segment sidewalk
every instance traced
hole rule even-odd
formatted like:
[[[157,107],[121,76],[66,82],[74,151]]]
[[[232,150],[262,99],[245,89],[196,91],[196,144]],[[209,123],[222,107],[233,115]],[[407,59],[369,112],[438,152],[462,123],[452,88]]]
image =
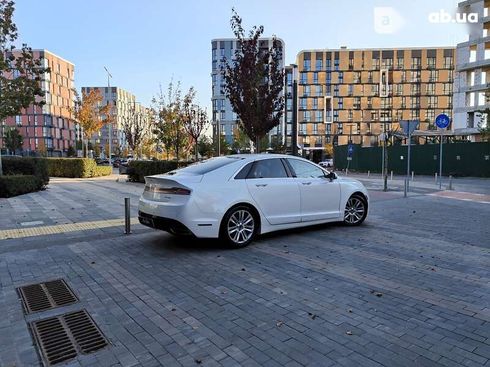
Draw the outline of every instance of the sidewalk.
[[[485,178],[465,177],[463,178],[452,178],[452,190],[461,192],[465,192],[479,194],[490,195],[490,178]],[[367,173],[348,173],[347,175],[343,172],[337,173],[342,177],[348,177],[360,180],[362,182],[367,186],[374,189],[379,186],[383,187],[383,177],[378,173],[373,173],[368,176]],[[410,177],[409,184],[410,188],[439,191],[439,181],[435,182],[435,177],[431,176],[419,176],[415,175],[413,182]],[[392,180],[389,174],[388,179],[388,187],[391,191],[392,189],[404,191],[404,181],[406,176],[394,175]],[[449,190],[449,178],[444,176],[442,177],[442,190]]]

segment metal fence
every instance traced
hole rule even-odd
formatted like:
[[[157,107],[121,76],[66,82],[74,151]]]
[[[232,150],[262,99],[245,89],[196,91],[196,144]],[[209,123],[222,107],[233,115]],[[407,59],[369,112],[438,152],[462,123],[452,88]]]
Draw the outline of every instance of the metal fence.
[[[457,143],[443,144],[443,175],[486,177],[490,177],[490,141],[481,143]],[[432,175],[439,171],[439,144],[411,145],[411,171],[419,175]],[[353,145],[352,159],[349,163],[349,170],[363,172],[382,172],[382,147],[362,147],[358,145]],[[388,159],[388,172],[392,171],[396,174],[402,174],[406,173],[407,148],[406,144],[387,147]],[[337,170],[341,170],[347,168],[348,145],[334,146],[334,164]]]

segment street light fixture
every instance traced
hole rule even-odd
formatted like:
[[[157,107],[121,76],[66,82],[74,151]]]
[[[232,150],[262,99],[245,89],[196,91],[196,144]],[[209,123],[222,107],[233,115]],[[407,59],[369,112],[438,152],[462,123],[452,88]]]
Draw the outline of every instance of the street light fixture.
[[[109,121],[108,131],[109,137],[109,143],[108,141],[109,147],[109,157],[108,162],[109,160],[109,166],[112,166],[112,122],[111,118],[112,112],[112,106],[110,106],[108,119]],[[108,69],[104,66],[105,71],[107,72],[107,77],[108,93],[107,102],[109,106],[109,97],[112,96],[110,84],[110,80],[112,76]]]

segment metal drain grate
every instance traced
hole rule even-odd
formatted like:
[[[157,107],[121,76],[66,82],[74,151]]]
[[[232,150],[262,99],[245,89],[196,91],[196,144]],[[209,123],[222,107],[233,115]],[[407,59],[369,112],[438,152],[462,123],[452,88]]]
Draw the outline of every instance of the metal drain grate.
[[[56,307],[68,305],[77,302],[77,298],[63,279],[36,284],[26,286],[18,288],[19,293],[22,299],[26,313],[31,313],[51,309]]]
[[[105,347],[109,344],[99,329],[86,310],[76,311],[59,316],[37,321],[31,323],[31,327],[37,344],[41,352],[44,361],[47,366],[54,365],[74,358],[79,354],[89,354]]]

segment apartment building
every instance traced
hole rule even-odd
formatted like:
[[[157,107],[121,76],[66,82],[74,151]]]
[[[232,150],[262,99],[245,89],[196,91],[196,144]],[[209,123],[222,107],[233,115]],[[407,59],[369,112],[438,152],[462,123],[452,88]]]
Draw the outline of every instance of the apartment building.
[[[143,106],[137,101],[135,95],[119,87],[113,86],[115,87],[82,87],[82,95],[90,93],[90,91],[95,89],[98,90],[103,99],[102,104],[105,105],[109,104],[111,106],[112,124],[112,154],[125,149],[128,147],[125,135],[123,129],[125,119],[129,117],[129,110],[135,108],[137,112],[147,112],[147,108]],[[100,131],[95,134],[92,139],[92,143],[100,146],[102,153],[109,142],[109,125],[107,124],[102,127]]]
[[[478,13],[478,22],[469,24],[469,34],[468,41],[458,44],[456,48],[456,63],[454,103],[454,120],[453,127],[455,131],[467,134],[473,142],[478,140],[479,126],[486,125],[486,117],[480,111],[490,108],[490,16],[489,12],[490,0],[468,0],[458,4],[458,11],[463,14]]]
[[[36,151],[46,151],[48,156],[66,156],[69,147],[75,147],[76,135],[76,125],[70,110],[73,106],[74,70],[74,64],[47,50],[33,50],[33,58],[41,58],[43,67],[50,67],[50,73],[45,73],[42,82],[42,88],[45,93],[44,99],[45,103],[42,107],[31,105],[20,114],[6,119],[3,125],[16,127],[23,137],[23,150],[25,154],[32,154]],[[0,142],[3,146],[2,138],[0,134]],[[21,51],[13,50],[14,54]]]
[[[225,84],[223,76],[221,74],[221,69],[223,57],[228,61],[232,61],[237,45],[237,40],[232,38],[224,38],[220,39],[214,39],[211,41],[212,51],[212,70],[211,74],[212,80],[212,106],[213,114],[212,118],[213,130],[213,137],[217,132],[217,124],[219,124],[219,132],[224,135],[228,143],[232,144],[235,129],[238,119],[236,113],[234,112],[230,102],[225,95],[224,88]],[[279,125],[270,131],[269,135],[284,137],[284,117]],[[259,40],[259,48],[269,49],[272,45],[272,38],[263,38]],[[284,66],[285,48],[284,40],[277,39],[280,43],[282,50],[282,57],[281,66]]]
[[[297,55],[298,95],[298,145],[308,151],[323,151],[326,144],[342,145],[350,142],[367,146],[376,146],[384,129],[397,130],[400,120],[420,120],[419,131],[434,129],[435,117],[442,112],[452,117],[453,76],[455,55],[455,48],[349,49],[342,47],[338,49],[304,50]],[[286,140],[290,141],[292,130],[292,98],[286,100],[286,119],[287,133]],[[293,67],[286,70],[286,94],[292,83]]]

